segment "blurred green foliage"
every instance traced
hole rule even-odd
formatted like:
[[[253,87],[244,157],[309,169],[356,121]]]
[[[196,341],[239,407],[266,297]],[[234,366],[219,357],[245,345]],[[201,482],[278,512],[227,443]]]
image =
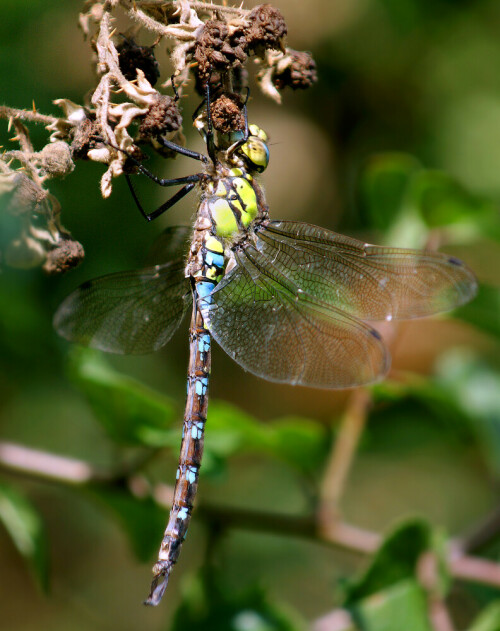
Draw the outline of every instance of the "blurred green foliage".
[[[353,556],[299,539],[218,530],[207,520],[195,520],[167,594],[167,605],[154,612],[140,608],[166,515],[152,500],[131,494],[126,485],[91,484],[82,492],[20,479],[7,471],[0,482],[0,627],[15,631],[27,629],[206,629],[256,631],[299,629],[345,601],[352,614],[351,631],[428,631],[426,594],[417,581],[416,558],[430,547],[445,566],[440,537],[461,533],[497,505],[500,468],[500,219],[500,6],[497,0],[316,0],[306,3],[275,2],[287,18],[290,45],[310,49],[318,62],[319,84],[307,93],[286,94],[281,110],[252,91],[251,117],[271,134],[271,165],[264,178],[273,218],[296,218],[390,245],[421,247],[429,243],[466,260],[481,280],[478,298],[449,318],[402,325],[392,351],[398,377],[372,388],[374,406],[343,499],[344,516],[362,527],[390,532],[363,571]],[[160,228],[145,224],[129,199],[126,187],[118,181],[110,201],[104,202],[98,192],[99,165],[82,163],[70,177],[50,188],[62,203],[62,222],[85,247],[88,258],[80,268],[60,279],[2,267],[0,281],[0,420],[2,439],[84,460],[101,470],[112,471],[144,458],[148,479],[173,482],[179,442],[185,384],[187,338],[181,334],[156,356],[106,359],[94,352],[72,350],[52,332],[51,317],[60,300],[84,279],[140,265]],[[294,516],[308,515],[345,406],[346,394],[295,389],[263,382],[243,372],[215,350],[200,502]],[[65,96],[79,102],[92,84],[88,49],[76,27],[78,4],[31,0],[1,3],[0,73],[4,104],[56,112],[51,100]],[[459,630],[499,631],[498,594],[493,589],[452,582],[443,570],[440,582]],[[162,221],[189,224],[195,200],[186,200]],[[157,172],[184,176],[192,166],[179,158],[173,164],[149,163]],[[500,539],[497,533],[479,550],[487,559],[500,560]],[[11,237],[13,226],[0,207],[0,250]],[[50,599],[42,596],[27,578],[20,554],[44,590],[52,582]],[[145,190],[149,209],[163,199],[162,191]],[[194,99],[183,103],[187,121],[196,104]],[[44,130],[33,130],[34,142],[44,143]],[[200,149],[196,136],[186,129],[189,144]],[[5,125],[1,143],[10,146]],[[402,519],[419,512],[421,519]]]

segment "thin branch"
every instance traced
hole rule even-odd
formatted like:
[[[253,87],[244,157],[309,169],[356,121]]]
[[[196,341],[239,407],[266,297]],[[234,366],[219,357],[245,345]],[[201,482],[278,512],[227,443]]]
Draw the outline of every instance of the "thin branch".
[[[239,7],[233,7],[210,3],[209,2],[193,1],[190,0],[188,3],[191,8],[201,11],[217,11],[223,13],[229,13],[243,15],[250,13],[250,11]],[[138,7],[143,7],[145,9],[164,6],[168,3],[164,0],[121,0],[122,6],[130,6],[134,4]],[[171,4],[181,4],[173,0]]]
[[[334,443],[330,458],[325,470],[320,496],[321,500],[321,517],[326,529],[329,523],[337,522],[338,505],[343,493],[347,479],[367,418],[369,408],[371,404],[371,398],[368,390],[359,388],[351,394],[345,413],[342,419],[339,432]]]
[[[8,119],[10,118],[23,120],[23,121],[39,123],[46,125],[57,124],[60,119],[53,116],[41,114],[35,111],[19,109],[6,106],[0,106],[0,118],[4,118]]]
[[[7,442],[0,442],[0,468],[7,471],[70,485],[83,485],[102,478],[88,463],[79,460],[68,458]]]
[[[345,631],[354,629],[354,622],[348,610],[338,609],[323,616],[315,621],[311,627],[312,631]]]
[[[195,1],[191,1],[189,4],[193,9],[202,11],[207,10],[215,10],[222,13],[231,13],[241,15],[247,15],[251,11],[238,7],[233,7],[218,5],[211,3],[201,2]]]
[[[491,561],[477,557],[466,555],[456,557],[452,554],[449,560],[449,571],[453,577],[466,581],[485,584],[500,588],[500,565]]]
[[[455,539],[453,544],[459,553],[468,553],[476,551],[484,547],[492,540],[500,535],[500,506],[497,506],[492,512],[482,519],[468,531],[463,535]]]
[[[427,593],[427,599],[429,620],[434,630],[435,631],[456,631],[452,619],[445,601],[445,596],[440,582],[438,566],[438,560],[434,552],[429,551],[420,556],[417,571],[419,582],[425,589]]]
[[[337,522],[326,531],[315,515],[301,516],[259,512],[251,510],[228,508],[206,503],[200,502],[197,511],[202,517],[219,523],[227,528],[241,528],[250,530],[272,532],[282,535],[302,537],[358,554],[371,554],[376,551],[382,540],[380,535],[343,522]],[[122,466],[115,472],[101,472],[86,462],[49,453],[6,442],[0,442],[0,470],[40,480],[44,480],[72,486],[84,486],[94,482],[112,486],[123,482],[123,473],[127,468]],[[456,549],[450,549],[449,568],[451,573],[455,578],[489,585],[500,589],[500,566],[488,560],[459,554]],[[128,487],[133,496],[141,497],[150,494],[160,507],[170,508],[172,497],[172,487],[164,484],[157,484],[152,489],[144,477],[130,471],[133,467],[129,466]],[[140,466],[143,459],[134,464]]]
[[[445,602],[439,598],[433,598],[432,595],[429,599],[429,619],[434,631],[455,631],[455,627],[452,620]]]

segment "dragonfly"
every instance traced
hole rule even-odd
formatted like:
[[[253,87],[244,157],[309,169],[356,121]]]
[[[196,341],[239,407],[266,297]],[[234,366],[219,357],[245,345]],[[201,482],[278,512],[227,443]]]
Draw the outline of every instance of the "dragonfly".
[[[55,314],[54,327],[64,338],[112,353],[143,354],[161,349],[170,339],[191,308],[187,393],[181,447],[172,506],[153,573],[153,580],[146,604],[157,605],[161,600],[188,529],[198,485],[207,413],[212,337],[245,371],[274,382],[318,388],[342,389],[369,384],[384,378],[389,369],[390,357],[380,333],[368,322],[417,318],[448,311],[471,300],[478,288],[472,271],[457,258],[438,252],[374,246],[308,223],[272,220],[258,176],[269,166],[268,136],[258,125],[249,125],[245,106],[245,130],[224,134],[212,130],[209,95],[205,112],[194,121],[206,141],[207,156],[158,138],[164,146],[202,162],[203,169],[197,174],[175,179],[159,179],[139,165],[139,170],[164,186],[184,185],[156,211],[146,214],[129,182],[137,206],[147,219],[154,219],[196,187],[200,199],[192,228],[172,227],[163,232],[151,254],[155,263],[143,269],[110,274],[83,284],[65,299]]]

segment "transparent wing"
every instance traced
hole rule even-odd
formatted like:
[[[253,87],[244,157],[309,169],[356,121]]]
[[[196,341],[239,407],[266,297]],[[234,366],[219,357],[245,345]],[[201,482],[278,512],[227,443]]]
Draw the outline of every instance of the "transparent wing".
[[[425,316],[452,309],[470,300],[478,290],[474,274],[459,260],[442,253],[374,246],[306,223],[282,221],[269,223],[257,233],[257,247],[272,267],[278,270],[299,288],[310,295],[361,319],[378,320],[397,318],[406,319]]]
[[[189,239],[192,232],[191,228],[184,226],[169,226],[159,234],[148,253],[146,264],[153,265],[169,262],[184,258],[188,252],[189,244]]]
[[[277,270],[272,268],[265,256],[250,246],[235,254],[237,264],[208,297],[199,301],[202,314],[211,334],[225,351],[246,370],[271,381],[325,388],[344,388],[376,381],[387,372],[389,363],[388,355],[378,333],[362,322],[303,292]]]
[[[85,283],[66,298],[59,307],[54,318],[54,326],[58,333],[69,340],[110,352],[128,354],[143,354],[157,350],[166,344],[180,323],[191,299],[191,292],[184,276],[184,264],[182,260],[139,270],[108,275]]]

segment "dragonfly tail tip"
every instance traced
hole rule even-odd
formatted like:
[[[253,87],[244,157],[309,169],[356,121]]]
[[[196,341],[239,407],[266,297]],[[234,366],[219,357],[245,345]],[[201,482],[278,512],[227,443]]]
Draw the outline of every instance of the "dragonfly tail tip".
[[[154,568],[155,574],[151,585],[151,589],[148,598],[144,601],[144,605],[149,606],[157,606],[161,600],[167,587],[170,573],[171,565],[157,568]]]

